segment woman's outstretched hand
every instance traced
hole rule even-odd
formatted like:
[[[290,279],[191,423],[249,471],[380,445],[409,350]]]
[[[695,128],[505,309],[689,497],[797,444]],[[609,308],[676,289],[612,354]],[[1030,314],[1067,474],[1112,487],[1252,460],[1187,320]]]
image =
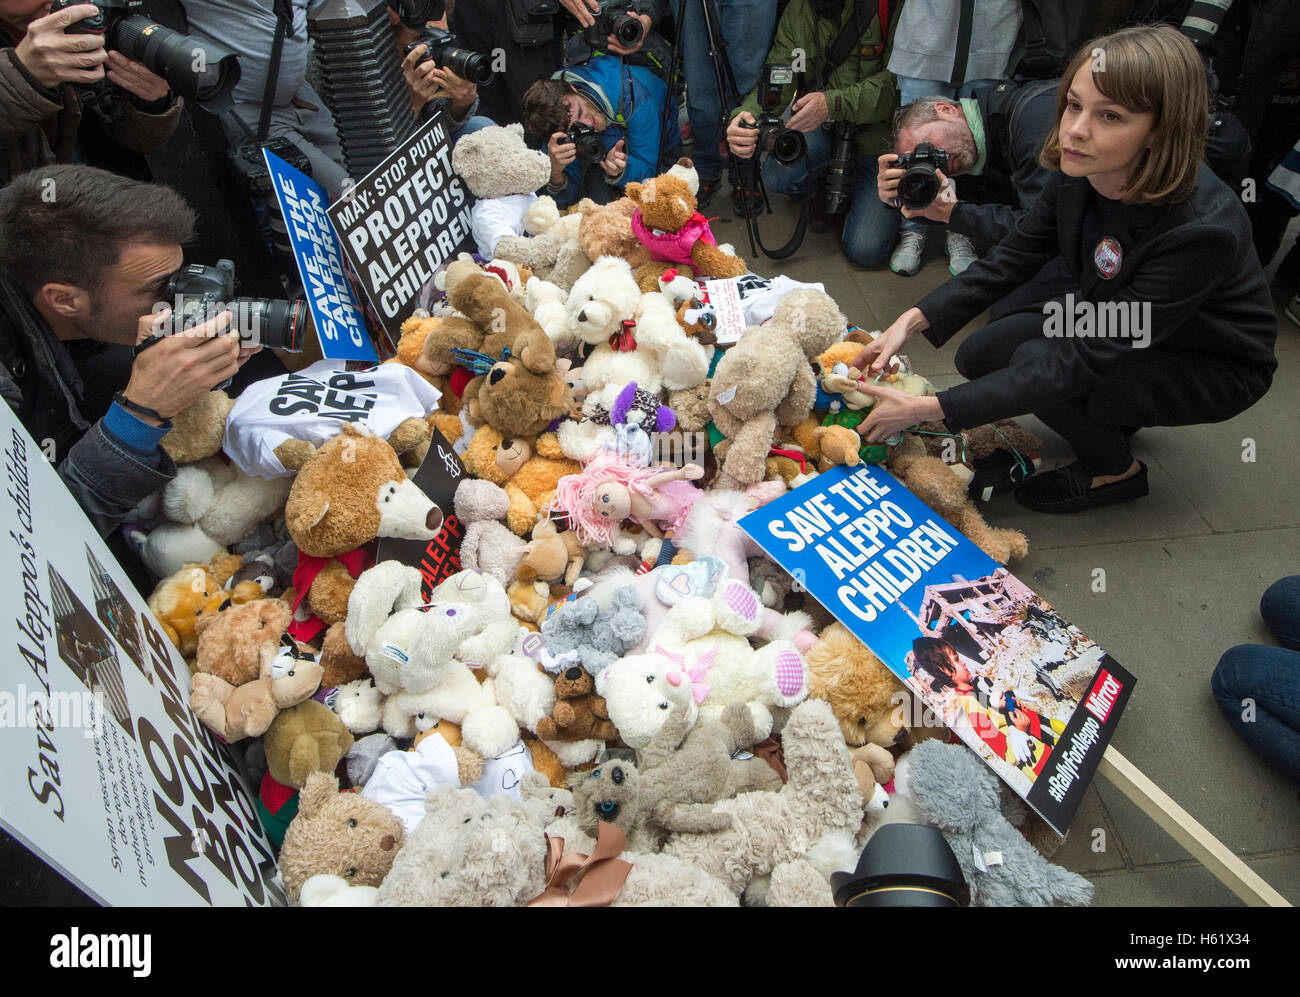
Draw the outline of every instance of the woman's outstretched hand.
[[[870,370],[876,373],[886,370],[891,360],[907,343],[915,332],[928,328],[929,323],[918,308],[913,307],[907,310],[876,338],[865,346],[849,365],[864,371]]]

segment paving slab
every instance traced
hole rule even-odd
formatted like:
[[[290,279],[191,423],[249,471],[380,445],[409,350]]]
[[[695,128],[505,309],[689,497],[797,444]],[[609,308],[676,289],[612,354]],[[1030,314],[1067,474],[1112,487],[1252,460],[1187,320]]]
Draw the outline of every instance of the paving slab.
[[[1085,875],[1090,875],[1100,872],[1127,870],[1132,866],[1124,848],[1121,831],[1110,815],[1095,785],[1086,790],[1066,839],[1052,857],[1052,861],[1072,871]]]

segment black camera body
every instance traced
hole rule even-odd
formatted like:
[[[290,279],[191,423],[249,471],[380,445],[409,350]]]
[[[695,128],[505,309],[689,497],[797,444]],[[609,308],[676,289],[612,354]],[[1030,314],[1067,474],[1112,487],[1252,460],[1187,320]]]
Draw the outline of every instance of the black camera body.
[[[784,87],[794,82],[795,72],[792,66],[765,64],[762,68],[756,90],[758,101],[762,111],[754,125],[741,126],[757,129],[757,149],[759,153],[771,155],[778,163],[788,166],[803,158],[807,151],[806,139],[801,132],[787,128],[778,116]]]
[[[607,44],[607,38],[612,35],[625,47],[633,48],[643,40],[645,33],[644,25],[631,9],[626,0],[599,0],[599,10],[593,14],[595,23],[583,31],[583,36],[588,43],[598,49],[603,49]]]
[[[306,302],[255,298],[234,298],[235,273],[233,261],[222,259],[214,266],[191,264],[180,269],[168,281],[166,292],[173,310],[172,325],[167,334],[176,334],[195,327],[229,308],[232,314],[232,327],[239,331],[241,340],[249,344],[299,353],[304,347],[306,320]]]
[[[459,47],[456,37],[448,30],[425,26],[418,41],[411,43],[405,50],[408,54],[421,43],[426,46],[426,52],[420,63],[432,59],[437,66],[448,69],[457,75],[479,86],[484,86],[493,82],[495,75],[491,68],[491,61],[487,56]]]
[[[905,170],[904,175],[899,179],[897,196],[894,200],[895,207],[907,207],[913,210],[922,210],[934,201],[941,187],[936,170],[947,171],[949,166],[946,150],[934,147],[931,142],[922,142],[917,144],[913,151],[896,156],[894,165]]]
[[[99,13],[69,25],[65,32],[71,34],[102,34],[106,46],[143,65],[166,80],[172,91],[198,104],[213,114],[226,113],[233,105],[232,92],[240,77],[240,66],[236,55],[223,47],[170,29],[156,22],[145,12],[143,0],[52,0],[50,13],[85,2],[94,3]]]
[[[292,251],[263,151],[268,150],[305,175],[312,176],[311,162],[304,152],[289,138],[279,135],[260,144],[250,142],[236,149],[231,149],[228,154],[238,183],[250,200],[265,243],[286,262],[292,261]]]
[[[564,143],[571,143],[575,145],[578,161],[585,166],[602,160],[606,154],[602,133],[597,131],[589,125],[576,121],[562,139]]]

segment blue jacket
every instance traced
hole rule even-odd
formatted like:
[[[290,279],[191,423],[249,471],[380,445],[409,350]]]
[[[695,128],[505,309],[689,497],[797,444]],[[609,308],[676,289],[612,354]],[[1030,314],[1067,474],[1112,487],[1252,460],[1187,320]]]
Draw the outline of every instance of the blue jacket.
[[[627,165],[622,176],[608,182],[620,189],[629,181],[643,181],[657,175],[660,152],[675,149],[681,142],[675,105],[665,116],[666,83],[648,69],[627,63],[614,56],[597,56],[586,64],[559,71],[553,77],[571,83],[578,93],[590,100],[611,123],[601,135],[607,152],[621,139],[626,139]],[[565,192],[556,196],[557,203],[566,205],[576,201],[580,193],[584,172],[584,165],[576,160],[565,169]],[[599,164],[592,164],[587,168],[600,170]]]

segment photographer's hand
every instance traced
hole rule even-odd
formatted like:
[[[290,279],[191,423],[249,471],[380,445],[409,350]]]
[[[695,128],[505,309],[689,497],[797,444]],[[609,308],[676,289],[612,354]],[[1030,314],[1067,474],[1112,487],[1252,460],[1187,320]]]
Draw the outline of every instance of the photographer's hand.
[[[627,156],[625,150],[625,141],[621,138],[607,153],[605,158],[600,161],[601,168],[611,179],[619,176],[625,171],[627,164]]]
[[[756,121],[751,113],[747,111],[740,111],[729,123],[726,134],[728,145],[732,153],[740,158],[748,159],[754,155],[757,143]]]
[[[106,63],[106,75],[110,81],[147,103],[154,103],[168,96],[170,87],[166,80],[155,74],[142,64],[128,59],[117,51],[109,51]]]
[[[432,59],[421,62],[428,48],[422,43],[406,55],[402,63],[402,72],[409,89],[422,104],[439,95],[441,81],[433,77],[438,68]]]
[[[878,196],[881,201],[894,208],[894,200],[897,196],[898,182],[905,172],[903,168],[893,165],[898,157],[893,153],[886,153],[878,156],[877,182]]]
[[[894,355],[905,346],[915,332],[929,328],[929,322],[918,308],[914,307],[907,310],[877,337],[865,346],[849,365],[867,373],[869,364],[871,377],[886,369]]]
[[[821,92],[813,92],[796,99],[791,106],[793,112],[787,123],[787,128],[806,133],[815,130],[829,119],[829,111],[825,94]]]
[[[547,145],[547,150],[551,163],[551,184],[557,186],[563,182],[565,168],[576,159],[576,144],[563,141],[566,133],[558,132],[552,135]]]
[[[902,215],[906,218],[923,218],[945,223],[949,221],[953,208],[957,202],[955,183],[936,168],[936,176],[942,183],[938,194],[932,202],[923,209],[918,211],[904,206],[900,208]],[[903,171],[899,170],[900,176]]]
[[[53,89],[64,83],[94,83],[105,77],[103,65],[109,58],[103,34],[69,34],[64,31],[70,25],[96,14],[99,8],[92,4],[79,4],[31,21],[25,35],[15,48],[14,54],[36,81],[45,87]]]
[[[452,117],[461,121],[472,107],[477,95],[477,88],[474,83],[459,76],[447,67],[437,67],[426,77],[438,85],[433,96],[448,98],[448,109]]]
[[[622,55],[629,55],[634,54],[642,48],[653,23],[651,16],[647,14],[634,14],[634,16],[643,23],[643,31],[640,39],[635,46],[629,47],[624,46],[612,33],[607,37],[607,44],[611,52]]]
[[[202,397],[214,387],[235,374],[245,358],[237,332],[225,332],[233,318],[228,310],[198,326],[165,337],[137,354],[132,365],[129,382],[123,393],[130,402],[153,409],[165,419],[169,419]],[[171,309],[165,309],[158,314],[141,317],[138,324],[138,339],[142,341],[165,326],[171,319]]]
[[[560,0],[561,5],[572,14],[583,28],[591,27],[595,22],[593,14],[599,10],[598,0]]]

